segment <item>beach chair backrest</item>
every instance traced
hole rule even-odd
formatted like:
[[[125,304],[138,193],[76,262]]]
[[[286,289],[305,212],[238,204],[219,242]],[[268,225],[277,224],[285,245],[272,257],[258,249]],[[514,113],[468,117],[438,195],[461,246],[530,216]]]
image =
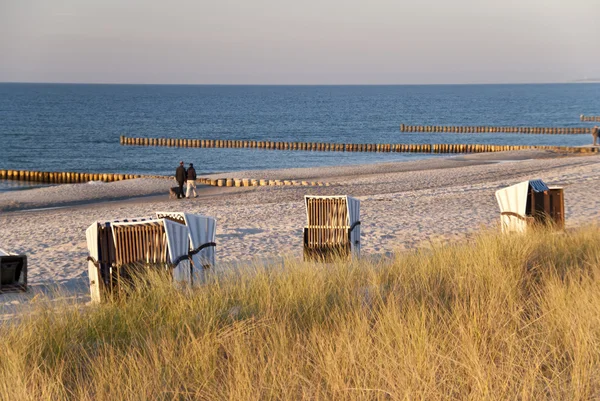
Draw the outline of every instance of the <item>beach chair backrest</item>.
[[[168,264],[168,246],[165,228],[161,221],[156,221],[151,223],[133,224],[115,224],[111,226],[115,250],[115,263],[117,266],[141,262],[149,264]]]
[[[315,246],[336,245],[344,243],[348,241],[348,235],[347,231],[349,227],[347,203],[345,198],[307,198],[306,202],[308,222],[307,224],[308,234],[308,241],[310,245]]]
[[[138,262],[153,263],[166,263],[175,264],[181,256],[187,255],[189,248],[188,230],[186,226],[171,220],[163,219],[156,219],[137,222],[119,222],[111,224],[116,253],[116,265]]]
[[[112,224],[113,235],[116,251],[116,265],[119,266],[138,262],[147,264],[162,265],[167,269],[172,271],[173,280],[180,282],[190,282],[190,264],[187,258],[189,247],[188,229],[185,225],[166,219],[155,219],[140,222],[118,223]]]
[[[306,200],[308,226],[335,227],[349,227],[348,208],[346,197],[307,197]]]
[[[304,232],[305,238],[305,247],[316,249],[335,249],[342,252],[346,249],[357,256],[360,251],[360,202],[356,199],[346,196],[305,196],[305,200],[307,216],[307,225]]]

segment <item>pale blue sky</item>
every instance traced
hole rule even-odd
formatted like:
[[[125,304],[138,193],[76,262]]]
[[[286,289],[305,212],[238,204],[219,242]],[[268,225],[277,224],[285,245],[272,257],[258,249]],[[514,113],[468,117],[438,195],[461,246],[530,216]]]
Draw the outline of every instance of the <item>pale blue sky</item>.
[[[600,78],[600,0],[422,0],[418,1],[388,0],[246,0],[195,1],[175,0],[0,0],[0,81],[51,82],[236,84],[366,84],[563,82],[586,78]]]

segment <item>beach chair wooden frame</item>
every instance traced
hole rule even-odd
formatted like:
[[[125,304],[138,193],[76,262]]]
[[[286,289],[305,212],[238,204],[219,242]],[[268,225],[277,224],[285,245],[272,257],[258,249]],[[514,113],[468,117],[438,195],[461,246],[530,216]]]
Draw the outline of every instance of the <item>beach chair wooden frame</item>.
[[[551,226],[558,229],[564,228],[565,222],[564,197],[564,191],[562,187],[555,186],[549,187],[540,179],[527,181],[496,191],[496,197],[500,208],[502,232],[506,233],[511,232],[525,232],[530,228],[534,226]]]
[[[171,274],[174,281],[185,281],[186,272],[190,269],[182,263],[188,259],[189,246],[187,228],[182,224],[162,219],[141,218],[124,221],[115,221],[92,224],[86,232],[90,254],[88,268],[89,273],[91,297],[94,302],[99,302],[111,295],[120,291],[125,285],[130,285],[133,273],[139,273],[139,268],[158,268],[163,269]]]
[[[360,200],[346,196],[312,196],[306,195],[305,200],[307,215],[307,224],[303,229],[304,245],[304,259],[329,262],[337,258],[347,258],[360,256]]]
[[[27,255],[12,254],[2,250],[0,250],[0,294],[6,293],[25,292],[28,290],[27,281]]]

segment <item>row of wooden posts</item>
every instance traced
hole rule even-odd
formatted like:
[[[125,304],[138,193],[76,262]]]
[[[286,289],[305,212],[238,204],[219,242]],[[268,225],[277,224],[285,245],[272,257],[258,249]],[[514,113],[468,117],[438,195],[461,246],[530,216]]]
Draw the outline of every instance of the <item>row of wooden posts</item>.
[[[280,180],[236,178],[198,178],[197,182],[201,184],[222,187],[237,187],[260,186],[330,186],[329,183],[310,181]]]
[[[164,138],[138,138],[121,136],[121,145],[148,146],[187,147],[202,148],[252,148],[277,150],[326,151],[359,152],[399,152],[422,153],[472,153],[495,152],[534,149],[573,153],[597,153],[597,148],[570,147],[558,146],[518,145],[461,144],[351,144],[308,142],[285,142],[263,141],[223,140],[211,140]]]
[[[485,126],[441,126],[419,125],[410,125],[400,124],[400,132],[425,132],[448,133],[510,133],[533,134],[590,134],[592,129],[585,127],[507,127]]]
[[[152,176],[146,176],[127,174],[99,173],[56,172],[31,171],[23,170],[0,170],[0,179],[36,182],[43,183],[83,183],[91,181],[95,181],[112,182],[144,177],[147,178]]]
[[[600,116],[590,116],[580,115],[580,120],[586,122],[600,122]]]
[[[173,179],[173,176],[142,175],[124,174],[112,174],[64,172],[50,172],[19,170],[0,170],[0,179],[55,184],[78,183],[85,183],[91,181],[95,181],[112,182],[138,178],[162,178]],[[271,186],[329,186],[329,183],[310,181],[279,180],[228,178],[206,178],[202,177],[197,179],[198,183],[207,185],[223,187]]]

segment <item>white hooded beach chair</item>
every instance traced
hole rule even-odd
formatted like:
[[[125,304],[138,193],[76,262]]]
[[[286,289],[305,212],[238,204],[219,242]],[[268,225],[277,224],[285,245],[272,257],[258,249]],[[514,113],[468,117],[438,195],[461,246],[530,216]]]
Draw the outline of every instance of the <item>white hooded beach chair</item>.
[[[562,187],[549,187],[541,180],[537,179],[524,182],[496,191],[496,198],[500,207],[502,232],[504,233],[513,232],[526,232],[528,227],[537,224],[545,224],[552,223],[555,227],[560,228],[564,227],[564,199]]]
[[[190,270],[188,258],[189,248],[189,239],[187,227],[180,223],[166,219],[140,218],[125,220],[93,223],[86,231],[86,235],[89,253],[88,263],[91,296],[93,301],[99,302],[107,295],[120,288],[123,281],[130,278],[129,267],[135,264],[151,266],[161,266],[172,273],[173,280],[177,282],[184,282],[189,280]]]
[[[312,196],[306,195],[305,200],[307,215],[307,225],[304,229],[304,256],[306,260],[330,260],[336,256],[345,257],[360,257],[360,201],[354,198],[346,196]]]
[[[0,249],[0,294],[12,292],[23,292],[27,291],[27,259],[26,255],[12,254]]]
[[[203,272],[201,269],[208,269],[215,266],[216,250],[216,219],[212,217],[179,212],[156,212],[157,218],[171,219],[171,220],[185,224],[188,229],[190,244],[190,250],[189,254],[192,260],[194,274]],[[191,277],[193,282],[194,276]]]

